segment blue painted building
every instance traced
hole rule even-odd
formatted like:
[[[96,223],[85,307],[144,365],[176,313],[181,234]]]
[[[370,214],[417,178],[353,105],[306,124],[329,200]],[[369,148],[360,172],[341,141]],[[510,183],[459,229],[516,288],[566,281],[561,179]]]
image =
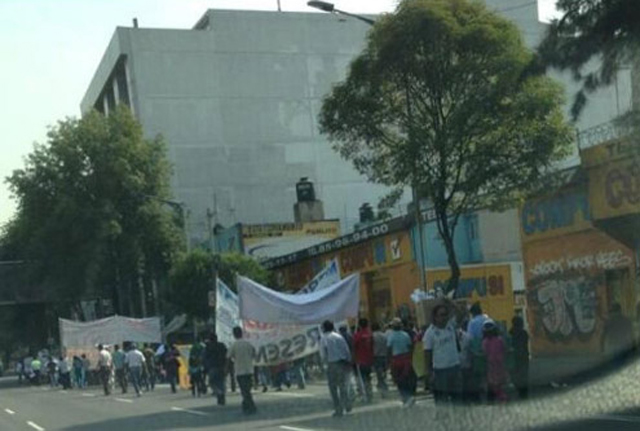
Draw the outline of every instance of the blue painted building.
[[[499,213],[483,210],[470,214],[461,216],[454,234],[454,245],[459,265],[489,264],[521,261],[522,257],[518,210],[512,209]],[[437,228],[433,209],[423,211],[423,256],[420,260],[420,248],[417,243],[418,229],[414,226],[411,230],[412,246],[418,265],[427,269],[441,269],[449,267],[446,249]]]
[[[460,217],[459,221],[454,234],[454,245],[459,265],[479,263],[483,262],[483,255],[479,235],[479,218],[477,214],[473,214]],[[416,226],[412,227],[411,234],[414,254],[417,258],[419,265],[429,268],[444,267],[448,266],[448,259],[446,249],[443,241],[438,231],[435,220],[431,220],[423,224],[423,258],[420,260],[420,249],[415,241],[418,237],[418,230]]]

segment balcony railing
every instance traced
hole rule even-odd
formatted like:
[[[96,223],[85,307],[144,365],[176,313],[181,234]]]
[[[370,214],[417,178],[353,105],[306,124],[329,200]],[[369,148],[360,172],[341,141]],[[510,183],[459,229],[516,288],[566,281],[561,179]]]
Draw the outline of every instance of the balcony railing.
[[[582,150],[610,141],[626,137],[630,135],[632,131],[630,126],[621,124],[615,121],[605,123],[583,130],[577,132],[578,145],[580,150]]]

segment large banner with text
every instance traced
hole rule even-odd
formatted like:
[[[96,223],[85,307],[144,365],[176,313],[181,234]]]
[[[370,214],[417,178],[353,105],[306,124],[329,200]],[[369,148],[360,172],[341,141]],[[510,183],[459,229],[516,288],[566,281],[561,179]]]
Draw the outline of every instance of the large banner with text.
[[[238,297],[222,281],[218,280],[217,285],[216,318],[216,330],[219,340],[228,345],[233,342],[232,329],[235,325],[243,327],[244,338],[252,343],[256,350],[257,356],[255,362],[257,366],[275,365],[301,358],[317,353],[319,349],[320,330],[318,325],[299,325],[263,323],[250,320],[240,320],[239,314]],[[297,294],[304,294],[324,289],[335,284],[340,281],[340,273],[337,261],[334,259],[304,287]]]

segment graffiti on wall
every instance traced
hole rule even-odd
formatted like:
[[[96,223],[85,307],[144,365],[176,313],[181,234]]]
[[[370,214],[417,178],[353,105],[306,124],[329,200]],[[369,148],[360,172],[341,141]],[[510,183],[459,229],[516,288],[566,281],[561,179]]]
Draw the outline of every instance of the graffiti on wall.
[[[631,214],[637,214],[640,210],[640,158],[629,158],[608,163],[589,170],[589,195],[592,208],[592,215],[595,220],[611,218]]]
[[[623,204],[636,205],[640,202],[640,164],[635,159],[629,164],[625,164],[624,166],[614,167],[607,173],[605,185],[605,195],[607,203],[614,208],[620,208]]]
[[[628,256],[620,249],[611,251],[602,251],[591,254],[575,256],[568,256],[553,260],[543,260],[538,262],[529,270],[531,276],[536,277],[547,276],[555,274],[563,274],[568,271],[583,270],[581,271],[600,270],[610,270],[627,266],[632,265],[632,259]]]
[[[529,301],[537,310],[536,316],[537,324],[541,325],[548,336],[552,340],[561,340],[570,338],[575,336],[579,338],[588,337],[593,334],[596,328],[598,304],[597,297],[597,287],[600,283],[599,278],[576,272],[572,272],[563,276],[550,278],[546,277],[532,283],[533,290],[529,296]]]

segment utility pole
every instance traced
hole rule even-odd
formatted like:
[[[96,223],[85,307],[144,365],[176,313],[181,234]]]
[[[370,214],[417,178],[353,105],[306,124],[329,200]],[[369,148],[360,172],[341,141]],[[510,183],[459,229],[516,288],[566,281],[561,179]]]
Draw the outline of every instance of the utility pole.
[[[211,210],[211,208],[207,208],[206,215],[207,220],[207,224],[208,238],[211,252],[215,254],[215,241],[213,229],[213,222],[212,222],[214,214],[214,211]]]

